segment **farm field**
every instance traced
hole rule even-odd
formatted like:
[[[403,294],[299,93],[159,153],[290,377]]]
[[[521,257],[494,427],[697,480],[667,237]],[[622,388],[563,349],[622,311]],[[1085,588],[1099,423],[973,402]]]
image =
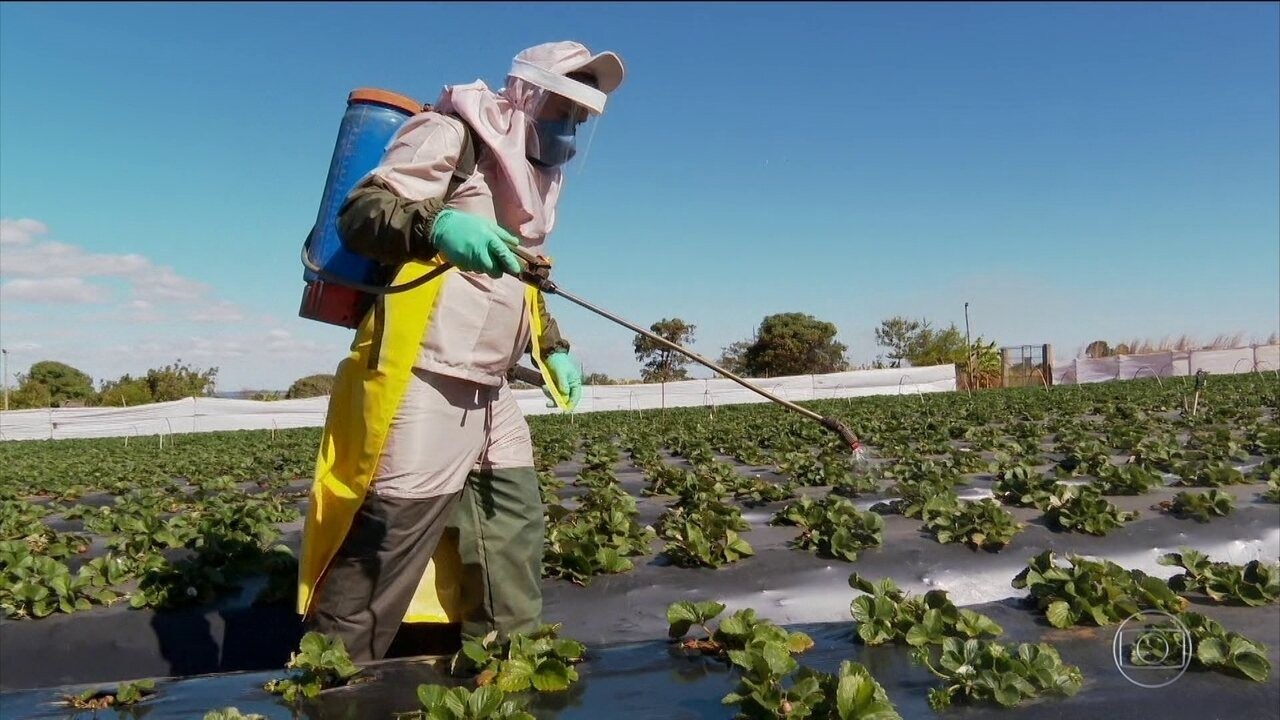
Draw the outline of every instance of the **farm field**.
[[[868,398],[803,403],[850,425],[867,447],[856,462],[820,425],[766,405],[530,418],[546,506],[545,619],[588,648],[568,691],[525,694],[536,717],[732,717],[738,708],[720,702],[738,687],[739,673],[717,658],[685,656],[668,639],[673,603],[715,601],[726,605],[715,624],[748,607],[763,621],[807,633],[814,643],[793,660],[823,673],[838,673],[845,659],[863,665],[902,717],[970,716],[1013,704],[1015,717],[1145,716],[1157,697],[1162,717],[1277,717],[1280,709],[1280,426],[1280,387],[1273,374],[1212,377],[1194,402],[1191,381],[1145,380],[1082,386]],[[253,672],[158,682],[158,694],[137,707],[150,718],[191,717],[227,704],[275,718],[291,713],[260,685],[279,675],[303,633],[291,612],[301,520],[319,429],[175,436],[162,447],[156,438],[0,443],[0,697],[5,717],[62,717],[68,712],[50,704],[62,694],[134,678]],[[1157,691],[1132,685],[1112,661],[1112,640],[1120,624],[1140,609],[1166,611],[1194,629],[1193,659],[1184,677]],[[374,682],[329,691],[299,711],[309,717],[386,717],[417,708],[418,683],[456,684],[437,663],[400,658],[370,667]],[[963,640],[978,644],[1046,643],[1061,659],[1040,655],[1048,681],[984,693],[965,682],[945,655],[968,652]],[[947,621],[960,608],[984,617]]]

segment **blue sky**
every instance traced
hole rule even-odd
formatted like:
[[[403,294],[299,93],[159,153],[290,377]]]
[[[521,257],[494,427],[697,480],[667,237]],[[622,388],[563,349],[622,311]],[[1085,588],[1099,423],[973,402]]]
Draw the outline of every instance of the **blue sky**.
[[[1262,340],[1280,327],[1280,15],[1275,4],[418,4],[5,4],[0,7],[0,281],[0,344],[10,350],[11,373],[44,358],[64,359],[103,379],[173,361],[221,367],[219,389],[280,388],[310,372],[331,372],[347,349],[350,333],[296,317],[302,283],[297,251],[315,217],[347,91],[374,85],[433,101],[443,85],[483,79],[496,89],[515,52],[540,42],[570,38],[623,56],[629,76],[601,119],[583,171],[569,178],[551,247],[562,287],[643,325],[675,314],[697,325],[695,349],[709,355],[750,334],[767,313],[801,310],[836,323],[855,363],[875,358],[873,328],[894,313],[961,325],[967,300],[974,333],[1007,344],[1051,342],[1068,358],[1090,340],[1240,332]],[[635,377],[630,333],[558,299],[551,304],[588,371]]]

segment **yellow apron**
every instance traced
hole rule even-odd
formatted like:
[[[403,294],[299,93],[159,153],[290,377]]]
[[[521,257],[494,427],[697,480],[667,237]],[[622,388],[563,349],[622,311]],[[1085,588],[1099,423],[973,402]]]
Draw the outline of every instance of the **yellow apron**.
[[[451,270],[411,291],[384,295],[359,325],[349,355],[340,363],[328,406],[304,528],[299,563],[299,581],[296,611],[305,616],[310,612],[316,588],[347,533],[375,473],[393,417],[404,394],[441,287]],[[458,579],[461,562],[456,546],[446,532],[421,579],[403,622],[460,622],[465,608],[460,607]],[[542,360],[539,344],[542,328],[539,305],[544,301],[539,290],[526,286],[525,311],[529,312],[534,361],[559,408],[567,409],[567,399],[559,392]],[[392,282],[398,285],[419,278],[439,265],[438,260],[405,263]]]

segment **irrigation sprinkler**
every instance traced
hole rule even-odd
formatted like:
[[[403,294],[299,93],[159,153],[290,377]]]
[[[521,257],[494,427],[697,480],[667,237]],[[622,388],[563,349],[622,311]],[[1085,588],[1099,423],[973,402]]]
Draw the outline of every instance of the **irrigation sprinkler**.
[[[1050,386],[1045,375],[1042,370],[1038,367],[1033,368],[1033,373],[1039,375],[1043,385],[1046,391],[1050,391]]]
[[[1196,372],[1195,376],[1196,380],[1195,382],[1192,409],[1192,418],[1197,414],[1198,404],[1201,392],[1205,386],[1208,373],[1202,368]]]
[[[898,387],[898,395],[900,396],[902,393],[902,383],[911,377],[909,375],[905,375],[899,380]],[[913,384],[914,388],[921,400],[923,405],[925,403],[925,399],[919,388],[918,384]]]
[[[1137,369],[1131,379],[1136,380],[1138,375],[1144,370],[1149,370],[1154,378],[1157,379],[1158,385],[1162,390],[1163,386],[1163,383],[1158,373],[1148,365],[1143,365]]]

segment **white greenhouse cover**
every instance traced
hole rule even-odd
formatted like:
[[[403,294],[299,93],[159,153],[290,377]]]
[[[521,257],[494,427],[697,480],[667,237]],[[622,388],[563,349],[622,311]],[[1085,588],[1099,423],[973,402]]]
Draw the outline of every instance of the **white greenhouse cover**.
[[[260,401],[200,397],[133,407],[57,408],[0,412],[0,440],[121,437],[232,430],[275,429],[323,426],[328,405],[328,396],[296,400]],[[750,380],[754,384],[790,401],[951,391],[956,389],[955,365],[872,370]],[[728,379],[716,378],[667,383],[608,386],[586,386],[576,412],[641,411],[673,407],[713,407],[736,404],[766,402],[765,398]],[[524,415],[559,413],[557,409],[547,408],[544,392],[534,389],[513,391]]]

